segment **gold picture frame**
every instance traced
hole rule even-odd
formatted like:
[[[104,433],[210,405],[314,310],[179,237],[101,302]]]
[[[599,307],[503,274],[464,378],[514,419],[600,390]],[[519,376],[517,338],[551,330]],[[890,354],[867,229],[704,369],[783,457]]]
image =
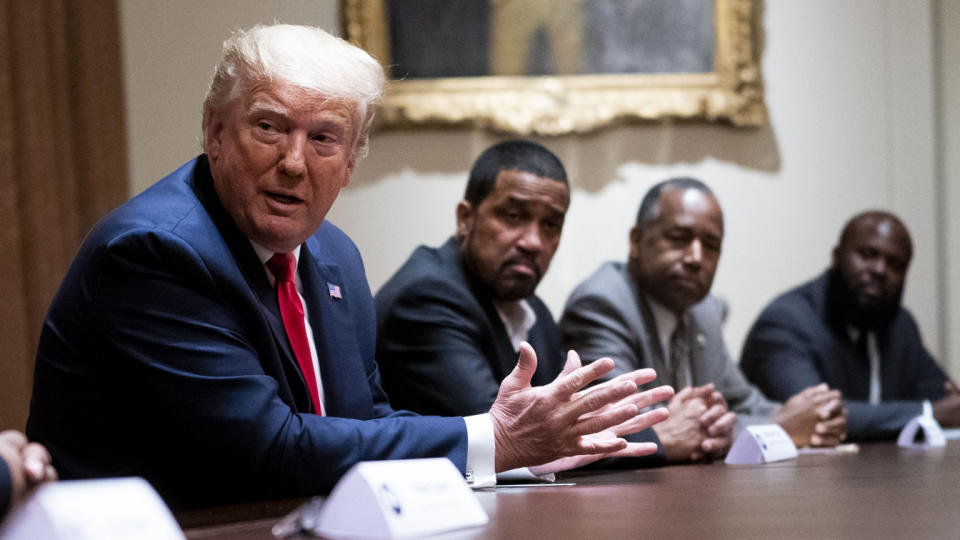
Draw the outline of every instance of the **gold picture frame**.
[[[380,126],[391,128],[444,125],[475,126],[518,135],[557,135],[589,132],[614,123],[675,119],[720,122],[735,126],[762,126],[768,119],[758,56],[758,18],[761,0],[716,0],[714,71],[707,73],[651,74],[590,74],[586,75],[458,77],[391,81],[378,114]],[[341,11],[346,38],[386,64],[390,62],[389,33],[384,0],[341,0]]]

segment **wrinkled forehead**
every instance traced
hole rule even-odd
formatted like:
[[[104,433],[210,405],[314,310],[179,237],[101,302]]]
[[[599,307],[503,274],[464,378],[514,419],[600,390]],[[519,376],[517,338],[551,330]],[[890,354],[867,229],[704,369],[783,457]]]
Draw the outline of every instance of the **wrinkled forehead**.
[[[714,196],[701,190],[690,188],[668,188],[662,193],[658,206],[658,215],[654,222],[660,222],[660,226],[671,226],[678,225],[703,228],[709,227],[714,229],[721,237],[723,233],[723,215],[721,207]]]
[[[351,111],[357,118],[362,118],[364,114],[363,105],[356,100],[343,96],[332,95],[316,89],[295,84],[282,79],[271,78],[251,80],[247,82],[239,84],[234,94],[234,101],[247,107],[256,102],[270,101],[272,96],[280,97],[306,111],[327,108],[332,106]]]
[[[547,177],[538,176],[534,173],[517,169],[504,169],[499,172],[495,180],[494,188],[487,198],[495,201],[508,199],[512,200],[544,204],[563,211],[568,208],[570,195],[567,183]]]

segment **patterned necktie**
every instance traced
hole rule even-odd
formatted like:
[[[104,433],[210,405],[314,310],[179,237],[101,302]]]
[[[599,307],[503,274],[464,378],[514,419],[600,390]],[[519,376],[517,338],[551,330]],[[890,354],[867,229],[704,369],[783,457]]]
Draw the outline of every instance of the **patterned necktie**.
[[[290,253],[276,253],[267,261],[266,265],[274,276],[278,301],[286,333],[308,388],[316,413],[322,415],[322,409],[319,398],[318,387],[304,321],[304,310],[295,286],[296,258]]]
[[[690,361],[689,346],[683,319],[681,317],[670,339],[670,364],[673,375],[672,384],[677,392],[678,391],[690,385],[689,368]]]

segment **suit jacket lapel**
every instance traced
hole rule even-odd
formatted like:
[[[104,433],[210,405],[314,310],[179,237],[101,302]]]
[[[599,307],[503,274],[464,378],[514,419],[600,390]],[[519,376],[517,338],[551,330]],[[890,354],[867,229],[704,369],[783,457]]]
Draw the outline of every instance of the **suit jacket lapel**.
[[[274,340],[284,359],[296,373],[300,373],[299,366],[296,360],[283,323],[275,290],[270,284],[264,267],[248,242],[244,237],[246,250],[242,253],[235,253],[235,257],[247,282],[263,309],[264,316]],[[303,382],[302,373],[299,379]]]
[[[635,333],[640,339],[640,346],[642,350],[637,352],[641,358],[648,358],[648,365],[637,367],[652,367],[658,374],[659,384],[672,384],[671,380],[667,377],[666,360],[660,339],[655,317],[646,297],[631,286],[631,288],[636,294],[637,301],[635,302],[639,316]]]
[[[496,380],[501,381],[512,371],[516,363],[517,354],[514,350],[504,325],[492,302],[492,296],[485,286],[465,271],[456,242],[452,237],[442,247],[447,262],[451,267],[467,285],[471,295],[479,305],[483,313],[483,321],[477,321],[481,324],[488,324],[492,333],[494,358],[487,358]]]
[[[308,308],[310,323],[312,327],[324,391],[325,413],[330,416],[373,417],[371,406],[373,401],[362,362],[341,361],[342,358],[359,355],[359,349],[350,315],[351,291],[344,289],[344,283],[337,265],[318,262],[310,250],[308,241],[301,249],[299,271]],[[340,288],[339,298],[329,290],[331,285]]]
[[[259,302],[263,309],[264,316],[279,353],[289,380],[298,388],[293,393],[297,412],[313,412],[313,404],[308,391],[304,377],[297,361],[285,329],[279,307],[276,291],[269,283],[266,275],[266,271],[254,253],[253,260],[244,262],[242,270]]]
[[[514,351],[512,343],[507,333],[504,325],[492,302],[481,298],[475,295],[484,310],[486,320],[488,321],[492,328],[493,334],[493,343],[496,353],[496,358],[491,359],[491,368],[495,371],[496,379],[502,381],[513,369],[516,364],[517,353]]]
[[[207,159],[205,155],[198,158],[192,182],[194,192],[215,224],[220,234],[231,253],[246,283],[258,302],[263,319],[267,324],[278,353],[272,358],[261,357],[261,363],[271,376],[288,383],[279,385],[278,393],[283,400],[300,411],[306,411],[312,406],[308,393],[283,325],[276,296],[267,278],[265,269],[259,260],[249,241],[239,230],[222,205],[215,191]],[[288,382],[292,380],[298,380],[304,392],[292,392]],[[271,363],[276,361],[276,356],[280,357],[281,364],[273,364],[274,368],[267,368]]]

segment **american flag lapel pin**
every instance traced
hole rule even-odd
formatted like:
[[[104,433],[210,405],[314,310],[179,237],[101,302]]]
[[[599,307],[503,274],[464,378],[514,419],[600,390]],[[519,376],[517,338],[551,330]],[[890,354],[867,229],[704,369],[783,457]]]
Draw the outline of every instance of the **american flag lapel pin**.
[[[338,285],[328,282],[327,281],[327,285],[330,297],[333,299],[342,299],[342,296],[340,288]]]

